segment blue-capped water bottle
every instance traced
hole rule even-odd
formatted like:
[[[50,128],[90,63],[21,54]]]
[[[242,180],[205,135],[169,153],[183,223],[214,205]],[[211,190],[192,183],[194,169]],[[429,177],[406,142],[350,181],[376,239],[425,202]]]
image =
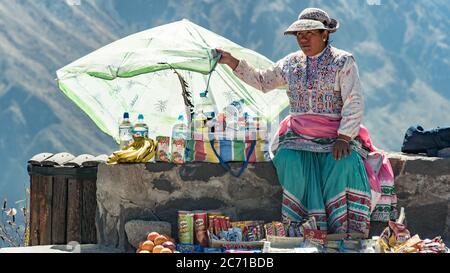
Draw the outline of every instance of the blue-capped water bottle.
[[[132,137],[132,132],[133,128],[132,124],[129,119],[129,114],[128,112],[124,112],[122,121],[119,125],[119,141],[120,149],[122,149],[129,145],[133,140]]]
[[[133,131],[133,135],[135,136],[139,136],[143,137],[148,138],[148,132],[149,130],[147,124],[145,123],[143,114],[140,114],[139,113],[137,122],[134,124]]]

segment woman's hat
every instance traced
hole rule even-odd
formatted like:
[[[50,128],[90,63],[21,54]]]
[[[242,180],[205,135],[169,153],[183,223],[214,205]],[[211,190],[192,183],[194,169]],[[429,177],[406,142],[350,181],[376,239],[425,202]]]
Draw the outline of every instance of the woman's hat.
[[[295,35],[299,31],[311,30],[320,29],[328,30],[330,32],[335,32],[339,27],[339,23],[336,19],[330,18],[328,14],[324,11],[320,9],[316,8],[305,8],[299,15],[298,20],[291,24],[287,30],[283,34],[290,34]]]

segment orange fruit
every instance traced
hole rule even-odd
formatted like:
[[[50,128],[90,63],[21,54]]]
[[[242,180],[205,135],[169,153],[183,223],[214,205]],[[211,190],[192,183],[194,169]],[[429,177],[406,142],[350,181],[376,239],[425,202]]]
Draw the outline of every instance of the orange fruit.
[[[159,252],[162,253],[172,253],[172,250],[168,248],[164,248]]]
[[[164,247],[160,245],[156,245],[153,249],[153,253],[160,253],[163,248],[164,250]]]
[[[147,236],[147,240],[149,240],[154,242],[155,238],[159,236],[160,234],[156,232],[150,232]]]
[[[146,250],[150,252],[152,251],[155,245],[154,244],[152,241],[146,240],[148,241],[143,242],[141,247],[139,248],[142,250]]]
[[[163,235],[160,235],[156,237],[154,241],[155,245],[161,245],[165,242],[169,240]]]
[[[137,253],[152,253],[150,251],[146,250],[141,250]]]

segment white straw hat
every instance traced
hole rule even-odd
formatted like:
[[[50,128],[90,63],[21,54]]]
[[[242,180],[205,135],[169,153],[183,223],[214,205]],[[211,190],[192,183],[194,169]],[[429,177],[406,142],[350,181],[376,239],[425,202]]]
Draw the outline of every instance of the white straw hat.
[[[298,15],[298,20],[292,23],[289,27],[283,34],[290,34],[295,35],[299,31],[311,30],[320,29],[327,30],[330,32],[335,32],[339,27],[339,23],[336,19],[330,18],[328,14],[324,11],[320,9],[316,8],[306,8]]]

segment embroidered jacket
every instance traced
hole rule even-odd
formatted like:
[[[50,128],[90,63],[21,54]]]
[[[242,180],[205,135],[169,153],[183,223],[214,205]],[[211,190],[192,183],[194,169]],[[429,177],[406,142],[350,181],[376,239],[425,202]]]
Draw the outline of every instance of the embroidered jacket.
[[[338,134],[342,134],[353,138],[357,136],[362,119],[364,106],[357,65],[352,55],[347,52],[328,45],[322,52],[315,56],[309,57],[303,54],[301,50],[290,54],[279,61],[270,68],[264,71],[257,70],[251,66],[244,60],[240,60],[238,65],[234,71],[235,75],[248,84],[262,91],[266,92],[287,84],[288,88],[287,94],[290,100],[290,115],[315,114],[341,118]]]

